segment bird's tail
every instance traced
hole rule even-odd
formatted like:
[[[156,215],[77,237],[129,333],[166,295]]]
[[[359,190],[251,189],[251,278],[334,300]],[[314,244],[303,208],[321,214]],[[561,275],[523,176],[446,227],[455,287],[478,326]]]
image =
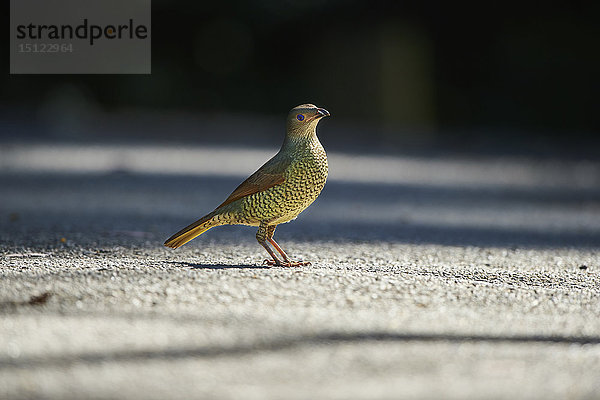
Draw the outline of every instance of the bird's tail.
[[[205,232],[211,228],[222,224],[222,222],[216,221],[214,220],[215,213],[214,212],[205,216],[176,233],[166,240],[164,244],[166,246],[174,249],[179,247]]]

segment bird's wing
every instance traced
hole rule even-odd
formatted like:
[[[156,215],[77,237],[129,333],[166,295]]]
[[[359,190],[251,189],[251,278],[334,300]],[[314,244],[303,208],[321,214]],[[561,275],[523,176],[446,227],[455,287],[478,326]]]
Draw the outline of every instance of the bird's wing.
[[[285,178],[284,173],[286,169],[290,164],[290,159],[286,157],[282,157],[281,153],[279,153],[260,168],[236,188],[222,204],[217,207],[217,209],[244,197],[260,192],[264,191],[272,187],[285,182]]]

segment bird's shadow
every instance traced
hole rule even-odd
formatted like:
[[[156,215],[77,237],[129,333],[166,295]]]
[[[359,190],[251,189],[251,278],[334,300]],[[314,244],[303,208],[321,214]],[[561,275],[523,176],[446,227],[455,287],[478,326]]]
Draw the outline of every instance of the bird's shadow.
[[[208,264],[200,263],[182,262],[170,261],[169,264],[173,264],[182,267],[193,269],[214,269],[212,270],[221,269],[269,269],[272,267],[268,265],[261,265],[239,264],[234,264],[214,263]]]

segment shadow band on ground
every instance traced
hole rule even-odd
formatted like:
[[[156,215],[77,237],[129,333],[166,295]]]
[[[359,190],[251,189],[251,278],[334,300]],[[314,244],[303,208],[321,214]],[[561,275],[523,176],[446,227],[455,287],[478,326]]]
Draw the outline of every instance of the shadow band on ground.
[[[445,208],[458,215],[468,215],[472,212],[510,214],[511,210],[525,207],[529,210],[554,209],[563,210],[567,222],[576,217],[578,211],[595,209],[600,202],[600,189],[584,188],[569,191],[562,188],[518,188],[460,187],[448,185],[388,184],[331,181],[315,205],[293,223],[293,227],[283,227],[277,231],[281,240],[324,241],[380,241],[404,243],[479,246],[550,247],[600,248],[600,229],[593,228],[561,227],[559,221],[549,230],[533,226],[512,227],[496,223],[480,226],[459,222],[452,226],[409,219],[403,223],[401,208],[423,210]],[[28,228],[34,233],[64,230],[71,232],[87,232],[92,241],[99,233],[120,230],[144,230],[146,225],[154,225],[155,232],[161,232],[160,243],[175,231],[191,222],[223,200],[241,180],[237,178],[203,175],[116,174],[90,175],[65,174],[0,174],[0,185],[9,193],[16,193],[15,198],[39,198],[39,207],[21,210],[18,201],[5,211],[22,216],[18,224],[0,220],[0,232],[18,232]],[[392,214],[389,221],[372,221],[364,211],[359,216],[352,213],[357,206],[367,210],[389,209]],[[193,204],[179,206],[190,210],[189,217],[172,216],[171,207],[185,198],[194,198]],[[10,235],[8,243],[18,246],[32,246],[28,231],[23,240],[12,239],[20,235]],[[231,231],[221,228],[209,234],[218,241],[227,238]],[[331,207],[336,215],[311,214],[315,207]],[[95,208],[85,204],[89,197],[107,199]],[[62,196],[79,199],[77,203],[67,207],[61,205]],[[104,244],[118,244],[122,238],[102,238]]]
[[[496,226],[483,227],[465,226],[437,226],[412,222],[389,224],[366,221],[321,221],[300,216],[292,225],[281,225],[277,231],[276,236],[283,246],[291,242],[333,242],[378,243],[433,244],[452,246],[508,247],[517,248],[566,248],[595,249],[600,248],[600,234],[594,232],[560,231],[544,231],[522,228],[518,229]],[[71,210],[68,217],[76,220],[78,225],[70,225],[64,229],[54,228],[59,234],[55,234],[50,231],[42,231],[26,226],[22,227],[12,226],[8,223],[0,223],[0,231],[11,232],[6,234],[3,241],[6,246],[35,248],[38,243],[45,250],[47,243],[37,238],[41,234],[47,233],[55,236],[79,234],[77,246],[106,247],[150,243],[154,246],[162,248],[164,240],[176,230],[190,223],[195,217],[186,218],[158,216],[134,216],[115,210],[109,216]],[[216,228],[194,241],[190,246],[202,248],[205,240],[222,243],[255,242],[254,237],[257,229],[253,227],[227,225]],[[66,217],[62,212],[48,212],[38,211],[29,213],[20,220],[31,219],[30,226],[40,223],[50,226],[58,227]],[[147,221],[158,224],[159,228],[156,233],[148,232],[149,238],[139,239],[123,236],[120,231],[143,229]],[[118,221],[118,226],[111,225],[111,221]]]
[[[494,343],[517,344],[529,344],[533,343],[544,344],[571,345],[600,345],[600,337],[590,336],[516,335],[517,336],[487,335],[417,334],[403,333],[370,332],[372,333],[333,333],[274,340],[270,342],[218,347],[193,347],[153,351],[149,350],[129,350],[101,353],[83,353],[71,355],[22,357],[11,359],[0,359],[0,369],[31,368],[56,368],[67,367],[77,364],[88,364],[93,365],[111,362],[170,361],[198,358],[234,357],[244,355],[251,355],[265,352],[284,351],[302,347],[344,344],[379,343],[385,342],[402,343],[418,342],[429,343],[433,342],[461,344]]]

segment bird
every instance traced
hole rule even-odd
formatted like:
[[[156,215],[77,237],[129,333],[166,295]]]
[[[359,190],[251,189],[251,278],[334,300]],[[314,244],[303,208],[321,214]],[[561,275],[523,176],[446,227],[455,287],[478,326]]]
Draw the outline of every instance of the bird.
[[[213,211],[174,234],[164,242],[165,246],[176,249],[212,228],[221,225],[245,225],[258,227],[256,238],[258,242],[267,252],[272,259],[265,260],[266,265],[292,267],[311,265],[306,261],[293,261],[272,237],[278,224],[290,222],[315,201],[324,187],[328,176],[328,165],[326,153],[316,134],[316,128],[322,118],[330,116],[329,111],[311,104],[302,104],[292,109],[287,116],[286,125],[286,134],[281,148],[275,155],[244,181]],[[280,257],[270,248],[269,244],[276,250]]]

